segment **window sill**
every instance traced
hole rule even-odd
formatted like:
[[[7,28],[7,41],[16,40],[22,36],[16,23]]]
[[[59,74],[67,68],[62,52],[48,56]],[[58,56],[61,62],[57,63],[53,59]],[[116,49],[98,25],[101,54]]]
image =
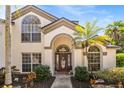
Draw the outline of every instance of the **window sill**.
[[[41,43],[41,41],[37,42],[20,42],[23,43]]]

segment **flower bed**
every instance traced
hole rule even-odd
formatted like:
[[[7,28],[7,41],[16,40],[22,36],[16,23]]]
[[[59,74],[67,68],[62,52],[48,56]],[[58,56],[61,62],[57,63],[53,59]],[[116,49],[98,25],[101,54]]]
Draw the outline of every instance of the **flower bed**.
[[[75,78],[76,77],[71,77],[72,87],[75,88],[90,88],[91,87],[89,82],[87,81],[80,81]]]
[[[27,73],[22,73],[15,71],[15,67],[16,69],[15,65],[12,69],[12,80],[13,84],[12,82],[13,87],[18,88],[50,88],[52,84],[55,79],[55,77],[52,77],[51,74],[49,67],[44,65],[40,65],[33,71],[35,72]],[[4,82],[1,82],[0,85],[0,87],[3,87],[4,86]],[[2,79],[4,81],[5,78],[1,76],[5,76],[1,74],[0,79]]]
[[[33,86],[31,87],[28,85],[28,87],[25,87],[25,84],[22,82],[15,82],[13,83],[13,87],[19,88],[50,88],[51,87],[53,82],[54,82],[55,78],[56,77],[51,77],[51,78],[45,81],[39,82],[34,82]]]
[[[55,79],[55,77],[51,77],[51,78],[45,81],[40,82],[36,82],[34,83],[34,87],[32,88],[51,88],[52,85]]]
[[[71,77],[72,86],[75,88],[89,88],[90,87],[89,80],[89,74],[86,67],[81,66],[77,66],[75,69],[75,73],[74,77]]]
[[[100,71],[96,72],[96,76],[99,78],[104,80],[106,84],[114,84],[116,86],[117,85],[121,87],[124,87],[124,83],[123,85],[124,79],[124,68],[123,67],[119,67],[117,68],[113,68],[108,70],[102,71]]]

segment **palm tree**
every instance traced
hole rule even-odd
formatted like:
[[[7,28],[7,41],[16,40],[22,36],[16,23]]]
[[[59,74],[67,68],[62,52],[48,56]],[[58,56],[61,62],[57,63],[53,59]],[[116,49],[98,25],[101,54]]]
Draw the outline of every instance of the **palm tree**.
[[[96,20],[92,23],[88,22],[87,21],[84,27],[77,25],[76,28],[77,32],[74,33],[75,37],[76,46],[77,44],[82,45],[82,48],[84,48],[85,52],[84,52],[86,56],[86,59],[90,58],[88,57],[88,53],[86,52],[88,52],[87,47],[91,45],[96,43],[99,44],[106,45],[107,43],[105,42],[110,40],[110,38],[109,37],[105,35],[101,36],[98,36],[98,34],[103,28],[98,27],[100,26],[96,26],[97,21]]]
[[[106,28],[105,34],[110,36],[112,38],[112,42],[110,43],[117,45],[121,44],[120,43],[120,41],[123,37],[122,34],[124,34],[124,22],[120,20],[121,21],[116,21],[111,24],[109,24]]]
[[[5,8],[6,9],[5,12],[5,19],[6,17],[5,22],[5,85],[11,85],[12,83],[11,67],[11,20],[12,22],[11,17],[11,6],[10,5],[6,5]],[[18,9],[16,12],[16,16],[19,16],[20,12]],[[17,8],[16,5],[15,8]]]
[[[99,26],[96,26],[97,21],[96,20],[92,23],[88,22],[87,21],[84,27],[77,25],[76,28],[77,32],[74,33],[75,37],[75,41],[77,45],[79,44],[83,45],[81,46],[86,49],[85,51],[87,55],[87,47],[91,45],[91,44],[98,43],[103,45],[107,44],[104,42],[110,40],[110,39],[107,35],[99,36],[98,37],[98,33],[104,28],[100,28]]]
[[[6,10],[5,11],[6,15],[5,28],[5,85],[11,85],[12,83],[11,69],[11,32],[10,34],[11,30],[11,6],[10,5],[6,5]]]

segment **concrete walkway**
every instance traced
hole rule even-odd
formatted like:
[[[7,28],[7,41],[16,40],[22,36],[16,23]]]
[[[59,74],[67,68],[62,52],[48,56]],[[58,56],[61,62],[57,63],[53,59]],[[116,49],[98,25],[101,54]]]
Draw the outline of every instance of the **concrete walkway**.
[[[70,79],[70,75],[66,75],[62,74],[64,75],[60,74],[62,75],[55,75],[56,77],[55,81],[53,83],[51,88],[72,88],[71,80]]]

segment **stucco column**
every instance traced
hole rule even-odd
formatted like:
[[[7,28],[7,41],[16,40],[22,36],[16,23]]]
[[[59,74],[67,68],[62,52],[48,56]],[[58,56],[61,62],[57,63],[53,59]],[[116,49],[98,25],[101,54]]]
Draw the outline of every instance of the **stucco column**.
[[[44,62],[45,60],[44,65],[48,65],[50,68],[50,72],[51,70],[52,75],[54,75],[54,65],[53,54],[52,49],[45,49],[45,54],[44,58],[45,56],[44,60]]]
[[[84,57],[84,66],[88,68],[88,64],[87,55],[84,55],[83,59]]]

